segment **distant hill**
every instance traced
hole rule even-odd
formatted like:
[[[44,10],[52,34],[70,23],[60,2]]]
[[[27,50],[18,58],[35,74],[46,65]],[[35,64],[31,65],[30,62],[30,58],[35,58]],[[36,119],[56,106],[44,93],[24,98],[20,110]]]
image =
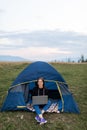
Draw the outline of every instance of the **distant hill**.
[[[23,61],[27,61],[27,60],[21,57],[15,56],[11,56],[7,55],[9,56],[5,55],[0,55],[0,61],[9,61],[14,62]]]

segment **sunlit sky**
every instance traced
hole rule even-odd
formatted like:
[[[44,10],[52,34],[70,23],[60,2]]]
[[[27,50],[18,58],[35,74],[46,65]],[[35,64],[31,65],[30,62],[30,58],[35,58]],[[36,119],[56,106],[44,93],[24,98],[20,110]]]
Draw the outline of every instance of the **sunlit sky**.
[[[52,60],[66,58],[76,58],[83,54],[87,59],[87,52],[86,54],[87,46],[87,0],[0,0],[0,55],[7,55],[18,56],[22,57],[26,59],[35,60]]]

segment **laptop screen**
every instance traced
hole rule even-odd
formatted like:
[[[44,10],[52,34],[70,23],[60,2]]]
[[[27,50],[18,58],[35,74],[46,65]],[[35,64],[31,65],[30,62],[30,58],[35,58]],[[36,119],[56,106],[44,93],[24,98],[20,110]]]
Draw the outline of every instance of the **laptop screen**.
[[[40,105],[47,104],[48,100],[48,96],[47,95],[43,95],[41,96],[32,96],[32,104],[35,105]]]

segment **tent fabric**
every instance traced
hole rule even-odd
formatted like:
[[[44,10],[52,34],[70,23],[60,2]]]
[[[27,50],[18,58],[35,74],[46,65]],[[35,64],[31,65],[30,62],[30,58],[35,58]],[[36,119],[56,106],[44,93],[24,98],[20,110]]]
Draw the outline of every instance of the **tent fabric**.
[[[60,73],[55,70],[50,64],[43,62],[37,61],[39,62],[35,62],[31,64],[22,71],[13,83],[12,86],[17,85],[15,84],[20,84],[21,83],[30,81],[35,80],[37,80],[37,78],[42,77],[46,80],[46,79],[49,80],[53,80],[62,82],[66,82],[65,81],[61,75],[60,74]]]
[[[8,91],[8,94],[5,100],[1,109],[1,111],[18,110],[28,110],[25,108],[17,108],[17,106],[27,106],[25,105],[29,102],[31,102],[32,93],[32,89],[35,87],[35,83],[36,81],[39,77],[43,77],[45,81],[45,85],[47,88],[49,92],[49,98],[53,99],[54,100],[61,99],[62,103],[62,109],[64,112],[68,112],[79,113],[79,109],[77,104],[71,92],[70,91],[66,82],[59,72],[52,66],[49,64],[45,62],[39,61],[32,63],[25,68],[17,77],[12,84]]]
[[[4,105],[2,109],[2,111],[16,110],[17,110],[17,106],[25,106],[26,105],[23,97],[23,93],[19,92],[12,92],[14,93],[10,92],[9,92],[6,99],[4,103]]]

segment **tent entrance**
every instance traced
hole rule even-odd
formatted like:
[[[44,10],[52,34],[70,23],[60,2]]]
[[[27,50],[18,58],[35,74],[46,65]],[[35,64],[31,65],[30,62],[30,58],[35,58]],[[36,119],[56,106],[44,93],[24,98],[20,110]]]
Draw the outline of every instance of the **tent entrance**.
[[[31,102],[32,98],[32,91],[35,86],[36,81],[34,80],[35,81],[30,81],[25,83],[19,84],[15,86],[11,87],[9,91],[12,92],[21,92],[23,95],[25,104],[26,104],[30,102],[31,104],[32,100]],[[64,109],[64,102],[60,88],[59,83],[58,85],[58,81],[45,80],[45,85],[47,88],[49,92],[49,95],[48,95],[50,99],[57,100],[58,99],[62,101],[62,112]]]

